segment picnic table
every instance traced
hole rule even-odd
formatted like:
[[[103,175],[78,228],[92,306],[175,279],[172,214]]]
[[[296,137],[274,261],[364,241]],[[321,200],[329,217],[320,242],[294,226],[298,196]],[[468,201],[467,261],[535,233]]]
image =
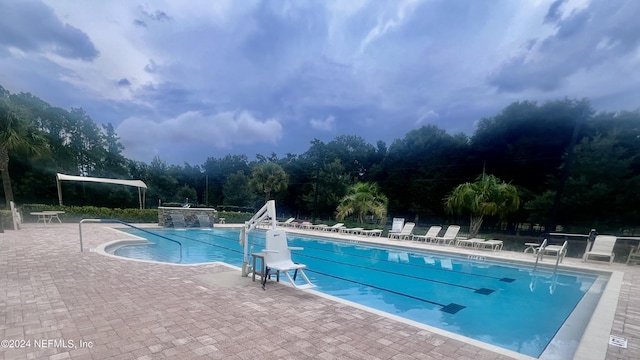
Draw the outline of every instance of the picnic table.
[[[51,223],[53,219],[56,219],[59,223],[63,223],[59,217],[60,214],[64,214],[66,212],[62,211],[42,211],[40,212],[31,212],[30,214],[38,217],[37,223],[41,222],[46,225]]]

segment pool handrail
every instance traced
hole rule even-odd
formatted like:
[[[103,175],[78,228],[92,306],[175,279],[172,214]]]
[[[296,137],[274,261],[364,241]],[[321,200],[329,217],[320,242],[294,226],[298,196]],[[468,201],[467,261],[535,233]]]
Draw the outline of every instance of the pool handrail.
[[[80,248],[80,252],[83,252],[82,229],[82,223],[86,222],[103,223],[115,223],[127,226],[137,230],[151,234],[178,244],[180,248],[180,260],[182,260],[182,245],[180,242],[170,238],[153,232],[130,224],[116,219],[82,219],[79,223],[79,232]]]

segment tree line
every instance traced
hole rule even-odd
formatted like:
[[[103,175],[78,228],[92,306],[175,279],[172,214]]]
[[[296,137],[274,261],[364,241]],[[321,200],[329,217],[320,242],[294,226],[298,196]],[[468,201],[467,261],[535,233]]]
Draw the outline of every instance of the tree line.
[[[518,188],[521,206],[503,222],[496,217],[486,218],[482,226],[514,227],[519,223],[536,223],[555,228],[556,224],[581,230],[593,228],[615,230],[634,227],[640,214],[640,110],[596,113],[587,99],[562,99],[541,103],[526,101],[514,102],[494,116],[480,119],[473,135],[450,134],[434,125],[428,125],[412,130],[389,145],[381,141],[371,144],[358,135],[342,135],[327,143],[314,138],[304,153],[279,157],[275,154],[257,154],[253,160],[246,155],[230,154],[220,158],[210,157],[202,164],[169,165],[158,156],[148,164],[122,156],[123,147],[111,124],[99,126],[81,108],[63,109],[51,105],[29,93],[12,94],[0,86],[0,162],[5,200],[11,197],[19,203],[57,203],[55,173],[143,180],[148,186],[146,207],[156,207],[160,203],[182,203],[187,197],[192,204],[230,209],[251,209],[261,206],[266,197],[276,199],[279,213],[307,219],[335,219],[340,200],[349,195],[350,187],[359,183],[373,183],[387,200],[387,214],[429,224],[468,221],[468,217],[447,212],[444,199],[459,184],[473,181],[481,174],[490,174]],[[115,208],[137,207],[137,192],[126,187],[104,184],[64,183],[66,205],[91,205]],[[274,183],[271,176],[275,171],[279,179]]]

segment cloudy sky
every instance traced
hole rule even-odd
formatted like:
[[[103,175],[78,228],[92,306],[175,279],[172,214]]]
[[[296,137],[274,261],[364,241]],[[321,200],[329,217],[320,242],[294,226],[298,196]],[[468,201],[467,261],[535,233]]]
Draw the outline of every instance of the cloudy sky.
[[[340,135],[358,135],[374,145],[379,139],[388,143],[423,125],[434,124],[450,133],[473,133],[478,119],[494,115],[515,100],[543,101],[566,98],[588,98],[598,111],[633,110],[640,108],[640,1],[634,0],[405,0],[266,1],[204,0],[121,1],[115,0],[0,0],[0,85],[12,92],[30,92],[57,107],[81,107],[98,123],[112,123],[126,148],[124,156],[149,163],[156,155],[168,163],[200,165],[209,157],[222,157],[227,154],[268,155],[302,154],[314,138],[327,142]]]

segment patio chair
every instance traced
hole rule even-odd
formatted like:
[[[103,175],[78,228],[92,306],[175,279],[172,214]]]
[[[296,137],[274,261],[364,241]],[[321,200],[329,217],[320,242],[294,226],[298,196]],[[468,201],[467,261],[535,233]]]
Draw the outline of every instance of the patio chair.
[[[605,235],[597,235],[592,245],[590,250],[586,252],[583,256],[583,262],[586,262],[591,256],[602,257],[608,257],[610,265],[613,261],[616,255],[612,252],[617,239],[615,236]]]
[[[445,233],[442,237],[438,237],[436,236],[432,241],[432,242],[445,244],[450,245],[454,243],[457,235],[459,233],[460,227],[461,226],[455,225],[449,225]]]
[[[412,240],[416,240],[425,241],[425,242],[430,241],[438,235],[442,228],[441,226],[431,226],[425,235],[412,235]]]
[[[263,278],[262,285],[263,289],[266,289],[266,282],[270,272],[275,270],[278,274],[282,273],[287,278],[289,282],[294,288],[303,289],[314,287],[304,272],[306,265],[294,263],[291,258],[291,250],[304,250],[300,247],[289,247],[287,241],[286,232],[280,228],[275,230],[268,230],[266,233],[265,248],[263,251],[266,270]],[[301,285],[296,285],[295,281],[298,273],[302,276],[306,283]],[[293,279],[288,272],[293,270],[294,272]]]
[[[627,258],[626,265],[629,265],[630,261],[632,263],[636,263],[640,262],[640,244],[631,249],[629,254]]]
[[[415,227],[415,223],[411,222],[406,222],[408,223],[405,223],[400,233],[391,233],[387,236],[391,239],[406,240],[411,238],[413,229]]]

